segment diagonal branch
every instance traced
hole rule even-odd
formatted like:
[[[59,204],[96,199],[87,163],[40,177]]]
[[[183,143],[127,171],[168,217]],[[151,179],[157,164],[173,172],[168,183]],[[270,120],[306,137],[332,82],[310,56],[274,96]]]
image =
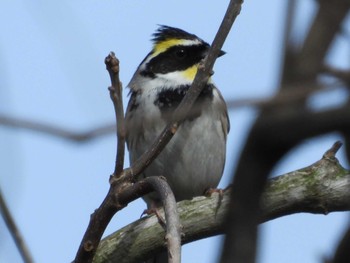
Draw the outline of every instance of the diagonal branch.
[[[302,48],[297,56],[297,64],[295,65],[298,72],[303,78],[309,79],[309,78],[313,79],[321,71],[324,59],[333,41],[340,30],[341,26],[349,11],[350,7],[350,0],[333,0],[335,1],[319,0],[319,8],[315,18],[307,35]]]
[[[24,263],[32,263],[34,262],[27,246],[9,210],[7,206],[1,190],[0,188],[0,213],[2,216],[8,229],[12,236],[17,247],[17,248],[21,255]]]

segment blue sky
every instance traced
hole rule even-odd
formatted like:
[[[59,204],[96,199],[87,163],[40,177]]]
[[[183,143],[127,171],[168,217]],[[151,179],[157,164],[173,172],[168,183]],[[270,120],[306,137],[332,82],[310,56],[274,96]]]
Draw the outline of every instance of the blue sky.
[[[212,41],[229,1],[212,2],[182,1],[42,1],[1,0],[0,14],[0,113],[18,117],[50,123],[77,131],[81,131],[114,121],[114,111],[108,95],[109,76],[105,69],[104,57],[113,50],[121,61],[121,80],[126,85],[138,65],[151,48],[150,37],[159,24],[175,26],[195,34],[208,42]],[[0,186],[23,233],[36,262],[69,262],[73,259],[92,212],[102,201],[108,189],[108,178],[113,170],[115,154],[115,138],[112,134],[84,144],[73,143],[41,134],[10,129],[0,126]],[[214,80],[226,99],[257,98],[271,96],[278,85],[285,1],[272,0],[268,3],[254,0],[245,2],[242,10],[224,46],[227,54],[219,59],[215,66]],[[346,213],[334,213],[326,216],[300,214],[274,220],[263,225],[258,262],[303,262],[316,263],[332,251],[348,219]],[[254,109],[243,108],[230,111],[231,131],[229,135],[227,164],[220,187],[228,186],[230,178],[229,171],[234,167],[249,128],[257,113]],[[306,166],[318,160],[338,137],[336,133],[307,141],[288,155],[274,170],[275,175]],[[217,256],[221,239],[217,237],[183,246],[183,262],[195,262],[212,263]],[[140,200],[131,204],[114,218],[106,234],[138,219],[146,205]],[[4,225],[0,219],[0,262],[22,262]],[[300,41],[296,35],[302,35],[314,13],[313,1],[298,1],[302,4],[295,27],[296,42]],[[335,65],[349,68],[349,50],[344,39],[339,39],[327,60]],[[314,97],[310,102],[315,106],[339,103],[344,96],[344,91],[337,91]],[[343,165],[347,166],[342,149],[338,155]]]

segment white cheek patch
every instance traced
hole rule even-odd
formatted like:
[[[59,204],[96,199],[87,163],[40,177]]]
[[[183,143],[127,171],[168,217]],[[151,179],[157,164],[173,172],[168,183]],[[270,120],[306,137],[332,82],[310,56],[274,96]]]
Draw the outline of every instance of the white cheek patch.
[[[170,72],[165,74],[161,74],[161,73],[156,74],[157,78],[161,79],[165,85],[166,86],[174,87],[180,85],[190,85],[192,84],[192,80],[188,79],[183,73],[182,71],[178,71],[174,72]]]
[[[156,74],[156,78],[152,79],[148,78],[143,78],[142,81],[140,76],[140,81],[138,86],[141,87],[146,92],[153,90],[163,89],[164,88],[170,88],[172,89],[179,86],[180,85],[191,85],[193,81],[189,79],[180,71],[176,72],[172,72],[164,74],[159,74],[161,73]],[[212,84],[212,79],[210,78],[209,77],[208,84]],[[216,91],[216,96],[219,97],[219,93],[218,95]]]

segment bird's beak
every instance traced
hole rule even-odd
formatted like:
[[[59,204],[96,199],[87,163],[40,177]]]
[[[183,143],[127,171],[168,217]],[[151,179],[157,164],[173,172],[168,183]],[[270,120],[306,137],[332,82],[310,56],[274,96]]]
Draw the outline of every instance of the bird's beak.
[[[219,57],[220,57],[226,54],[226,52],[222,50],[219,52],[218,58]]]
[[[219,55],[216,57],[220,57],[226,54],[226,52],[222,50],[220,50]],[[214,71],[212,70],[210,74],[210,76],[214,75]]]
[[[209,45],[207,48],[203,53],[203,58],[208,55],[209,49]],[[226,54],[226,52],[222,50],[220,50],[218,55],[217,58],[222,56]]]

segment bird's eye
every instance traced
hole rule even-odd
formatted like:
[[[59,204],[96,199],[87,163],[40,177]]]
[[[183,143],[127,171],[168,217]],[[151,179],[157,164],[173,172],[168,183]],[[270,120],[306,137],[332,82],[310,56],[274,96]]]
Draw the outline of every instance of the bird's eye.
[[[185,56],[186,58],[187,53],[185,49],[179,49],[175,51],[175,54],[176,58],[183,59]]]

